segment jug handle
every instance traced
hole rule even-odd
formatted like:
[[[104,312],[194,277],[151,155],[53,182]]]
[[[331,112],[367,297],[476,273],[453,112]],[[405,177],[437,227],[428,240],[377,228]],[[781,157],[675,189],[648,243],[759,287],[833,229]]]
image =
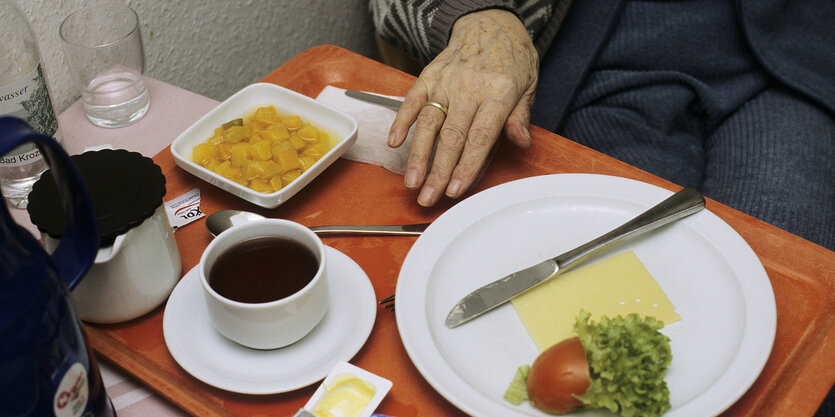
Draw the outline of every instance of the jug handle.
[[[90,268],[98,250],[99,240],[97,220],[90,196],[79,172],[64,149],[49,136],[34,132],[23,120],[13,117],[0,117],[0,139],[5,138],[0,144],[0,156],[18,146],[28,142],[35,142],[50,168],[44,174],[49,173],[55,180],[65,215],[65,231],[58,245],[51,256],[59,274],[71,291]]]

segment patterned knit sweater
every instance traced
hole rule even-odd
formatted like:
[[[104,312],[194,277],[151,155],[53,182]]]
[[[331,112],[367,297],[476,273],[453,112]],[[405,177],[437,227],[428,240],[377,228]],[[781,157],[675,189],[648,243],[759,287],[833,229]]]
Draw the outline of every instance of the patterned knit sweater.
[[[541,56],[553,40],[572,0],[387,0],[369,0],[377,33],[388,42],[413,57],[421,64],[428,64],[447,44],[453,25],[458,18],[469,13],[492,8],[498,8],[510,11],[516,14],[526,27]]]

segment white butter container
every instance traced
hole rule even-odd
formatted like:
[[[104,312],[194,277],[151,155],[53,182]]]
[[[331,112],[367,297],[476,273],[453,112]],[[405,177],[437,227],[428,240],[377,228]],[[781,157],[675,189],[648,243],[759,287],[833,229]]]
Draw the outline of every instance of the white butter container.
[[[376,409],[393,385],[391,381],[376,375],[346,362],[338,362],[333,369],[317,389],[304,407],[294,416],[299,417],[316,417],[315,411],[322,401],[327,399],[328,394],[333,393],[335,387],[340,381],[344,381],[347,376],[356,378],[372,386],[374,390],[373,394],[368,400],[357,417],[371,417]],[[333,413],[338,416],[338,413]]]

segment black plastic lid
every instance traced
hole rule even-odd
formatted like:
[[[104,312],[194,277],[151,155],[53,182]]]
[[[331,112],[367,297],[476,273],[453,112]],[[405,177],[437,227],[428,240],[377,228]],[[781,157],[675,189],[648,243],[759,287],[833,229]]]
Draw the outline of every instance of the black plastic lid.
[[[91,196],[98,220],[100,236],[100,246],[110,246],[117,236],[126,232],[150,217],[161,204],[165,191],[165,178],[160,168],[152,160],[138,153],[120,149],[92,151],[70,157],[78,168]],[[60,239],[63,234],[65,225],[63,210],[59,199],[56,185],[51,175],[44,174],[34,185],[29,197],[28,211],[32,222],[42,232],[56,239]]]

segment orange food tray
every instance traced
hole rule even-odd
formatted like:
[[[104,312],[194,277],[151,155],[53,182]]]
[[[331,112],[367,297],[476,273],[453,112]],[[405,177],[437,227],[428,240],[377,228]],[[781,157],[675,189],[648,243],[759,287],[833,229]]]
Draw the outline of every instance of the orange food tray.
[[[730,416],[801,416],[814,414],[835,379],[835,253],[709,199],[707,208],[727,222],[751,245],[765,267],[775,293],[778,314],[776,339],[765,369],[750,390],[724,414]],[[446,200],[428,210],[415,204],[416,194],[403,188],[402,177],[376,166],[339,160],[301,192],[277,209],[264,209],[243,201],[186,173],[175,165],[168,148],[153,157],[167,178],[167,200],[199,186],[202,194],[202,210],[207,213],[229,208],[249,210],[273,217],[287,218],[307,225],[345,224],[390,224],[432,221],[455,202]],[[199,382],[179,367],[166,349],[162,329],[163,306],[141,318],[118,325],[86,325],[90,344],[99,354],[195,416],[288,416],[298,411],[312,394],[316,385],[288,393],[258,396],[229,393]],[[431,388],[411,363],[400,340],[394,314],[380,307],[369,341],[350,362],[393,381],[394,385],[377,412],[399,417],[464,415]],[[503,144],[475,192],[515,179],[544,174],[573,172],[615,175],[635,179],[674,190],[680,187],[558,136],[533,127],[534,146],[525,152]],[[394,95],[404,95],[415,79],[384,65],[335,46],[324,45],[306,50],[262,79],[314,97],[327,85]],[[394,293],[399,269],[415,237],[331,237],[322,240],[355,260],[369,276],[379,300]],[[175,233],[185,273],[195,266],[210,238],[201,219]]]

